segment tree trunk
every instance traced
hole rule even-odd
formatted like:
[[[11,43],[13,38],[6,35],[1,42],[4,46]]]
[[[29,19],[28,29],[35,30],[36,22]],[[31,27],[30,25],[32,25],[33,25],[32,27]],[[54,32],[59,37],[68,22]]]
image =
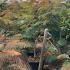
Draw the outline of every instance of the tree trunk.
[[[36,56],[36,48],[37,40],[35,40],[34,52],[34,59]]]
[[[45,46],[46,40],[48,33],[48,29],[45,29],[44,34],[43,43],[43,47],[41,48],[41,52],[39,64],[38,70],[42,70],[43,66],[43,61],[44,57],[43,59],[43,54]]]

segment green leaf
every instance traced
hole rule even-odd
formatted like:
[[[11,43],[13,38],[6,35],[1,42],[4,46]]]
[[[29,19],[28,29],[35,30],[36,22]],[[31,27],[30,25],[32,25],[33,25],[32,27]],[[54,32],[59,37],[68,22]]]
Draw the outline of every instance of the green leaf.
[[[58,43],[60,46],[65,46],[67,42],[64,38],[63,38],[59,40]]]
[[[48,56],[46,59],[46,63],[47,62],[51,63],[56,61],[57,59],[57,57],[53,55],[50,55],[52,56]]]
[[[55,55],[58,51],[59,50],[55,47],[57,46],[55,46],[52,44],[51,44],[48,42],[45,48],[46,50],[51,52],[53,55],[55,52]]]

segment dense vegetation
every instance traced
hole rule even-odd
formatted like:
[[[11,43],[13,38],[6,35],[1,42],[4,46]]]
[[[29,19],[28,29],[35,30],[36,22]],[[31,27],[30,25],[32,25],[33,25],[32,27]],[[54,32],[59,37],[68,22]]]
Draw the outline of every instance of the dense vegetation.
[[[11,4],[4,3],[0,3],[0,34],[4,35],[6,37],[12,37],[17,34],[20,34],[20,36],[19,36],[21,40],[26,40],[33,43],[34,44],[37,39],[39,43],[40,42],[44,41],[43,40],[44,30],[46,28],[48,28],[48,29],[52,36],[51,41],[48,41],[47,46],[48,44],[48,50],[46,47],[46,50],[50,51],[52,55],[46,59],[46,61],[48,60],[49,62],[53,62],[54,64],[54,60],[58,58],[56,58],[57,56],[57,55],[62,54],[60,55],[64,54],[66,54],[62,56],[64,56],[64,59],[68,54],[70,57],[70,47],[66,47],[69,43],[70,45],[70,2],[68,1],[63,1],[63,2],[60,0],[55,1],[57,0],[48,1],[50,0],[41,0],[41,2],[40,2],[33,0],[30,2],[20,2],[22,3],[15,2]],[[57,54],[57,51],[60,51],[59,54]],[[35,45],[33,45],[32,48],[34,48],[33,46]],[[30,47],[29,44],[28,46]],[[55,57],[54,55],[55,53]]]
[[[55,36],[57,38],[60,36],[58,35],[61,29],[62,28],[63,28],[65,35],[66,33],[65,37],[68,38],[69,38],[69,34],[70,36],[69,31],[70,31],[69,28],[69,21],[70,23],[69,17],[69,13],[70,15],[69,10],[69,6],[68,6],[69,4],[68,3],[64,4],[62,4],[59,2],[54,1],[52,2],[47,2],[49,1],[45,2],[44,1],[40,3],[36,2],[32,2],[34,3],[30,2],[16,3],[9,5],[8,5],[4,3],[3,2],[0,6],[1,15],[0,13],[1,18],[0,16],[1,23],[0,24],[3,23],[3,25],[1,27],[2,29],[10,31],[15,31],[17,33],[21,33],[23,37],[28,39],[35,40],[37,36],[43,34],[44,29],[47,28],[48,28],[50,32],[54,34],[53,36]],[[56,36],[55,34],[56,32]]]

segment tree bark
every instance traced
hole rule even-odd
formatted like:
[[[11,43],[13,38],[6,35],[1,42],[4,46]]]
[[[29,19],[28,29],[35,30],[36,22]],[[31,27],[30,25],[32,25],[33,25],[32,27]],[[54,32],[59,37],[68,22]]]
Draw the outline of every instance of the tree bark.
[[[39,64],[38,70],[42,70],[43,66],[43,61],[44,57],[43,59],[43,54],[45,46],[46,40],[48,33],[48,29],[45,29],[44,32],[43,44],[43,47],[41,48],[41,52]]]

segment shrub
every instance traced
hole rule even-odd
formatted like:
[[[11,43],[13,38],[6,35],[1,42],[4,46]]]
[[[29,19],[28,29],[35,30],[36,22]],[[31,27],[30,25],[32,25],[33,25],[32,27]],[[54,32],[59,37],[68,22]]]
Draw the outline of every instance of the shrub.
[[[22,60],[22,58],[21,53],[14,51],[2,51],[4,52],[0,52],[0,63],[1,61],[0,66],[0,70],[31,70],[28,63],[27,62],[24,56]]]

